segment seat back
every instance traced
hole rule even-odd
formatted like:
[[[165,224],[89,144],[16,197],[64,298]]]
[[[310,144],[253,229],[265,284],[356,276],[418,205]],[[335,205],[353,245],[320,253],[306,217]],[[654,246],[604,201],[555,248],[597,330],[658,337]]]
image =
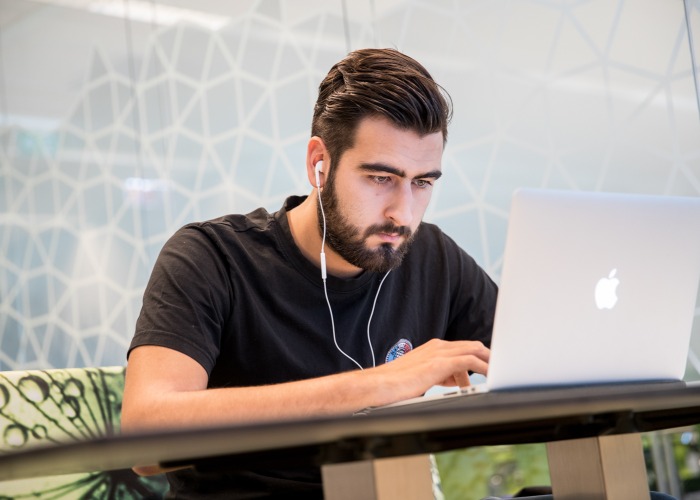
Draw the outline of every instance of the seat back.
[[[27,370],[0,372],[0,455],[35,446],[55,444],[111,436],[119,433],[125,367],[112,367]],[[38,497],[67,498],[162,498],[168,486],[163,475],[141,478],[128,469],[44,477],[0,482],[0,488],[3,498]]]

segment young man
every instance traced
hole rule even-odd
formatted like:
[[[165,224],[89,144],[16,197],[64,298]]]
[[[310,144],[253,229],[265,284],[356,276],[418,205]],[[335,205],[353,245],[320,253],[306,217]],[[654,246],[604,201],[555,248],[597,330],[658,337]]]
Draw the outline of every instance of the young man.
[[[280,211],[270,214],[263,209],[185,226],[167,242],[157,261],[145,293],[143,307],[130,350],[122,418],[124,431],[342,414],[418,396],[434,385],[469,385],[468,371],[486,374],[497,288],[483,270],[436,226],[421,221],[441,171],[441,162],[451,110],[442,90],[420,64],[395,50],[366,49],[353,52],[333,67],[320,86],[306,156],[307,175],[313,189],[308,197],[289,197]],[[321,496],[320,471],[304,469],[229,471],[202,474],[190,468],[168,474],[174,496],[244,498],[267,496],[315,498]]]

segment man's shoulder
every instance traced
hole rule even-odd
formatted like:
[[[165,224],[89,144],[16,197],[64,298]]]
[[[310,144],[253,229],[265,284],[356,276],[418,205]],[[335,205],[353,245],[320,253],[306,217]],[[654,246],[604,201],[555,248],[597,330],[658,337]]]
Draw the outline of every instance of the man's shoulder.
[[[285,201],[282,207],[276,212],[269,212],[266,208],[262,207],[257,208],[247,213],[239,213],[223,215],[212,219],[190,223],[182,227],[179,231],[196,230],[212,231],[216,233],[245,232],[252,230],[256,230],[263,231],[268,230],[282,217],[290,210],[303,201],[305,197],[301,196],[290,196]]]
[[[207,220],[188,223],[181,228],[178,232],[209,232],[217,234],[222,234],[244,232],[255,229],[260,230],[268,229],[275,217],[271,214],[264,208],[259,208],[246,214],[228,214]]]
[[[432,266],[442,262],[449,267],[456,265],[462,266],[467,261],[472,267],[477,265],[472,256],[451,237],[435,224],[426,222],[422,222],[419,229],[416,234],[414,243],[409,251],[410,259],[422,263],[429,262]]]
[[[204,255],[213,252],[222,255],[229,255],[237,252],[236,248],[251,248],[257,245],[270,245],[274,239],[271,235],[275,215],[269,213],[263,207],[246,214],[230,214],[211,219],[187,223],[176,231],[166,242],[164,248],[171,251],[186,251],[188,255]]]
[[[435,249],[436,244],[442,247],[454,247],[459,248],[453,239],[444,232],[440,227],[435,224],[423,221],[416,233],[415,241],[418,245],[427,249]]]
[[[267,229],[274,218],[265,208],[261,207],[245,214],[229,214],[204,222],[204,224],[217,228],[226,228],[238,231],[246,231],[252,229]]]

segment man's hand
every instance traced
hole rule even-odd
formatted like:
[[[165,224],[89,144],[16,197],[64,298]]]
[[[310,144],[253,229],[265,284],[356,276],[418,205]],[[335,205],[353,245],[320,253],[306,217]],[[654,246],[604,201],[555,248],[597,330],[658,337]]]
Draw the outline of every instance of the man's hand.
[[[470,385],[468,371],[486,375],[491,351],[478,341],[447,341],[433,339],[392,362],[364,372],[368,375],[376,376],[381,390],[379,406],[421,395],[434,385],[455,386],[464,387]]]

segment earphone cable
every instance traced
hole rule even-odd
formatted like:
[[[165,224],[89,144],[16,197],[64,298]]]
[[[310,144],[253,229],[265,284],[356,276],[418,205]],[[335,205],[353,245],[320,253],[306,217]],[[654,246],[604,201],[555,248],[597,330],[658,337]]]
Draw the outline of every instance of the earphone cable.
[[[373,367],[376,367],[376,360],[375,355],[372,344],[370,334],[370,327],[372,319],[375,309],[377,300],[382,286],[385,280],[388,276],[391,271],[390,269],[384,276],[379,284],[377,292],[374,299],[371,312],[369,318],[367,326],[367,339],[370,349],[372,355]]]
[[[321,211],[323,223],[322,241],[320,257],[321,259],[322,277],[324,293],[329,312],[331,323],[333,339],[335,345],[338,351],[355,364],[361,371],[363,368],[357,361],[342,350],[337,342],[333,311],[330,302],[327,289],[326,276],[325,253],[326,225],[326,220],[322,202],[320,186],[317,183],[317,189],[319,204]]]
[[[364,369],[357,361],[341,349],[337,341],[333,314],[332,309],[328,295],[326,283],[326,279],[323,279],[324,292],[330,315],[331,321],[332,330],[333,338],[334,343],[338,351],[355,364],[360,370]],[[370,346],[371,349],[371,343]]]
[[[337,350],[356,365],[361,370],[365,370],[357,361],[341,349],[337,341],[334,319],[332,308],[328,295],[326,279],[325,251],[326,229],[326,220],[321,197],[320,186],[317,185],[318,200],[323,222],[322,241],[320,257],[321,259],[322,277],[324,293],[330,316],[332,330],[333,340]],[[379,294],[385,280],[391,271],[390,269],[384,276],[380,282],[373,303],[367,326],[367,339],[372,357],[372,366],[376,368],[376,359],[371,340],[370,331],[370,327]]]

